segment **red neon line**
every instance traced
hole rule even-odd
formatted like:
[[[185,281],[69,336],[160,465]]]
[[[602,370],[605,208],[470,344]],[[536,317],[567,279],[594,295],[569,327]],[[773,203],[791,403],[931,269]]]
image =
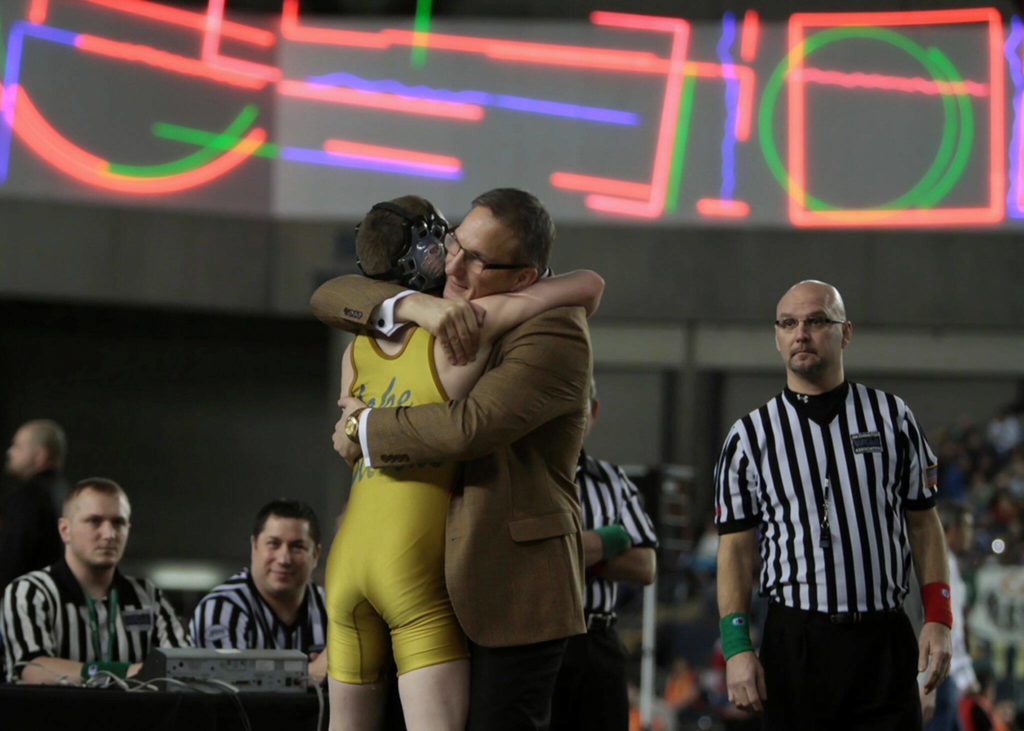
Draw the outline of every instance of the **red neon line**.
[[[749,215],[750,207],[746,202],[735,200],[704,198],[698,200],[696,206],[699,213],[705,216],[712,217],[726,217],[741,218]]]
[[[334,154],[359,156],[398,162],[406,164],[419,164],[442,167],[461,169],[462,165],[461,160],[454,157],[427,153],[406,149],[365,144],[342,140],[330,139],[325,142],[324,147],[325,151]]]
[[[1003,88],[1005,74],[1002,59],[1002,23],[1000,13],[991,7],[961,10],[878,13],[846,13],[796,14],[791,17],[788,41],[793,52],[788,87],[790,104],[788,141],[791,184],[789,203],[790,220],[796,226],[926,226],[998,223],[1005,215],[1005,161],[1002,155],[1005,142],[1005,101],[1000,93],[989,93]],[[984,22],[988,25],[989,83],[978,85],[989,99],[989,201],[985,207],[913,209],[890,211],[847,209],[827,211],[808,211],[805,206],[806,164],[806,107],[804,79],[809,79],[808,70],[803,68],[802,48],[804,28],[825,25],[913,25]],[[959,82],[965,92],[975,82]],[[949,90],[962,88],[954,83],[945,85]]]
[[[679,104],[685,72],[689,24],[682,19],[631,15],[618,13],[594,12],[590,17],[595,24],[635,29],[672,32],[673,38],[669,72],[666,83],[666,91],[655,154],[650,199],[645,203],[608,196],[590,195],[585,198],[585,204],[596,210],[648,218],[657,218],[664,212],[665,194],[671,169],[671,160],[679,108]]]
[[[613,196],[637,198],[647,200],[651,194],[651,185],[647,183],[638,183],[621,180],[581,175],[563,172],[554,172],[549,178],[551,185],[558,188],[580,192],[591,193],[598,193]]]
[[[209,0],[206,16],[206,22],[203,39],[201,57],[204,62],[212,66],[260,79],[266,82],[274,82],[280,79],[283,74],[279,68],[235,58],[225,57],[220,54],[220,42],[223,20],[225,0]]]
[[[284,0],[282,7],[281,24],[281,35],[290,40],[309,43],[384,49],[389,48],[392,43],[376,32],[366,32],[321,28],[299,25],[299,0]]]
[[[190,28],[201,31],[205,30],[206,24],[205,14],[184,10],[142,0],[85,0],[88,2],[121,12],[137,15],[169,24]],[[234,22],[224,22],[222,30],[223,35],[238,41],[269,48],[275,44],[276,38],[272,32]]]
[[[329,87],[291,80],[283,80],[278,85],[278,91],[282,95],[353,106],[374,108],[383,110],[470,121],[481,121],[484,116],[484,109],[477,105],[462,104],[449,102],[407,98],[390,94],[353,90],[335,87]]]
[[[666,62],[653,53],[581,47],[430,33],[422,40],[416,32],[394,29],[384,29],[380,33],[392,43],[405,46],[423,45],[429,49],[477,53],[496,60],[521,62],[656,74],[664,73]]]
[[[261,84],[279,81],[283,74],[281,70],[276,67],[235,58],[223,57],[219,53],[205,62],[210,66],[214,67],[259,80]]]
[[[920,209],[908,209],[893,211],[877,211],[855,210],[818,212],[801,209],[798,214],[792,221],[795,225],[803,227],[853,227],[876,226],[918,226],[931,227],[947,225],[989,224],[1001,222],[1005,213],[994,205],[985,207]]]
[[[788,163],[791,177],[788,205],[791,221],[795,216],[797,211],[805,208],[806,193],[805,154],[805,117],[806,107],[803,83],[796,74],[803,68],[803,45],[802,28],[796,23],[791,21],[788,31],[788,46],[791,50],[788,56],[788,74],[786,79],[788,98]]]
[[[965,94],[982,97],[989,95],[989,85],[984,83],[969,81],[948,82],[918,77],[899,77],[872,73],[835,71],[815,68],[805,68],[798,74],[800,81],[844,87],[887,90],[934,95]]]
[[[210,63],[211,59],[219,55],[220,35],[221,26],[223,21],[224,0],[208,0],[208,5],[205,20],[201,56],[204,62]]]
[[[1002,55],[1003,33],[1001,15],[992,8],[989,18],[989,43],[990,87],[999,92],[991,94],[990,133],[990,207],[998,216],[998,221],[1004,217],[1006,204],[1006,194],[1005,187],[1007,183],[1005,168],[1007,161],[1003,154],[1005,147],[1005,96],[1003,92],[1005,68]]]
[[[891,26],[957,24],[976,22],[992,22],[993,18],[1001,20],[999,13],[993,8],[967,8],[963,9],[916,11],[850,12],[824,13],[795,13],[790,18],[790,23],[801,27],[862,26]]]
[[[49,0],[32,0],[27,16],[30,23],[39,24],[43,24],[46,20],[48,13],[48,4]]]
[[[183,173],[155,178],[139,178],[110,173],[107,162],[73,144],[54,129],[37,110],[24,90],[18,91],[15,131],[34,153],[60,171],[86,184],[119,192],[140,195],[152,195],[172,193],[200,186],[226,174],[246,160],[267,139],[264,129],[252,129],[237,145],[223,155],[199,168]]]
[[[750,9],[745,12],[741,34],[741,46],[740,50],[742,60],[749,63],[756,57],[760,32],[760,22],[758,13],[754,10]]]
[[[239,73],[229,70],[218,70],[200,61],[160,50],[151,47],[114,41],[85,34],[79,34],[75,47],[85,51],[118,59],[137,62],[167,71],[184,75],[205,78],[215,82],[250,89],[261,89],[267,84],[264,80],[253,78],[252,75]]]

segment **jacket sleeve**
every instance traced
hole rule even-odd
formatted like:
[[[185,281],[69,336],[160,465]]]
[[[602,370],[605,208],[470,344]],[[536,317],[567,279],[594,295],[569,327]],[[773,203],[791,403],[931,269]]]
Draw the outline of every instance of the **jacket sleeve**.
[[[372,331],[371,312],[385,300],[405,290],[399,286],[357,275],[344,275],[327,281],[314,292],[310,301],[311,308],[315,316],[327,325],[354,333],[367,333]]]
[[[411,407],[374,409],[368,414],[367,429],[370,464],[376,466],[435,461],[460,461],[478,458],[516,441],[533,430],[563,414],[582,411],[591,370],[591,356],[589,336],[582,307],[554,309],[537,316],[506,334],[492,352],[491,366],[465,399]]]

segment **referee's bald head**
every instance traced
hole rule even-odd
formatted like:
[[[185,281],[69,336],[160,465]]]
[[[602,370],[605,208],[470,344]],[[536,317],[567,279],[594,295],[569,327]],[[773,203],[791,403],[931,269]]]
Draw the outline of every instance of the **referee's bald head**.
[[[792,285],[781,298],[777,307],[777,313],[788,295],[799,288],[814,287],[822,290],[825,311],[831,318],[842,321],[846,320],[845,306],[841,294],[835,286],[819,280],[807,279]]]

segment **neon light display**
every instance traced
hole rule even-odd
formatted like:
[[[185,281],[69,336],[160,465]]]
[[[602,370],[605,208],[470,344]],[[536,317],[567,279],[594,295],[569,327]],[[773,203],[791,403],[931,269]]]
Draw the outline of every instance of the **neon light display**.
[[[277,17],[230,13],[222,0],[189,11],[154,0],[0,0],[0,195],[52,196],[289,216],[356,216],[377,197],[417,192],[456,212],[480,189],[512,184],[538,192],[559,220],[623,220],[836,228],[1017,225],[1024,217],[1024,28],[1019,18],[1003,19],[995,9],[795,14],[784,24],[763,22],[754,10],[724,16],[720,23],[597,11],[586,24],[506,23],[503,27],[431,18],[431,0],[417,0],[415,16],[387,24],[302,18],[298,0],[283,0]]]

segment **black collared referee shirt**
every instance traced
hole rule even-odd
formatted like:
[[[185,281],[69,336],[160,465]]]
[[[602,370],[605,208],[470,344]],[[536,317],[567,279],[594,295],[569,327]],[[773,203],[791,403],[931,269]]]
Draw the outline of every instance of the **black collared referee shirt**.
[[[189,638],[194,647],[226,649],[296,649],[306,653],[322,651],[326,645],[327,615],[323,589],[310,582],[295,622],[291,625],[284,624],[261,596],[247,567],[210,591],[199,603],[189,624]]]
[[[830,420],[804,402],[810,399],[786,391],[735,423],[727,436],[715,472],[717,529],[722,534],[759,527],[760,593],[788,607],[831,613],[899,608],[908,591],[911,552],[904,511],[930,509],[935,501],[937,459],[911,411],[899,397],[849,381],[840,387],[846,391]]]
[[[113,584],[118,593],[118,613],[115,625],[116,632],[112,658],[99,658],[95,651],[88,609],[84,593],[65,561],[62,557],[58,562],[46,568],[28,573],[10,582],[3,595],[2,618],[8,677],[11,683],[20,678],[22,667],[37,657],[46,656],[88,663],[103,659],[131,663],[143,662],[151,647],[182,647],[188,645],[185,633],[171,605],[151,582],[116,573]],[[95,602],[101,650],[105,653],[109,645],[108,624],[110,607],[109,598]]]
[[[599,527],[615,524],[621,524],[630,536],[633,547],[657,547],[658,542],[652,521],[643,509],[642,499],[637,488],[621,469],[610,462],[594,459],[581,452],[576,471],[576,481],[583,513],[583,530],[593,530]],[[617,598],[616,583],[588,573],[585,588],[584,608],[587,613],[613,613]]]

